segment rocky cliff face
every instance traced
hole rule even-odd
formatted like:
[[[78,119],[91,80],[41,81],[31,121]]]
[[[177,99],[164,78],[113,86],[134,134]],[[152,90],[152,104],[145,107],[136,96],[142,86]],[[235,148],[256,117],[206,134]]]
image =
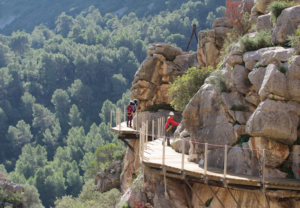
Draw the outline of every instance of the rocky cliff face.
[[[260,163],[262,159],[262,150],[266,149],[267,158],[266,163],[269,172],[278,172],[274,176],[285,177],[286,175],[276,168],[289,160],[288,166],[293,166],[294,177],[299,178],[296,168],[296,164],[290,164],[292,160],[288,157],[294,156],[297,152],[290,153],[290,149],[298,150],[297,146],[293,147],[298,135],[300,101],[299,103],[300,75],[300,56],[296,55],[293,48],[277,47],[264,48],[242,54],[235,46],[224,60],[224,66],[220,72],[211,75],[186,107],[183,113],[182,125],[195,142],[223,145],[232,145],[243,135],[247,134],[252,136],[247,144],[242,144],[252,152],[257,157],[250,160],[249,157],[240,157],[239,161],[244,165],[252,161],[249,165],[244,167],[234,163],[229,165],[234,172],[247,172],[252,175],[253,171],[246,170],[250,168],[254,171],[257,161]],[[283,43],[288,40],[288,34],[292,35],[300,22],[300,6],[296,6],[284,10],[275,23],[271,24],[270,14],[258,16],[257,29],[273,28],[272,37],[274,44]],[[191,160],[195,159],[194,154],[202,155],[204,145],[192,144]],[[220,87],[213,83],[221,78],[228,89],[224,92]],[[230,149],[229,155],[244,154],[236,149]],[[218,157],[217,150],[215,154],[211,153],[211,157]],[[255,6],[262,9],[261,1]],[[236,109],[235,106],[242,106],[243,109]],[[278,68],[284,68],[286,72],[282,72]],[[219,147],[210,146],[210,150]],[[219,55],[215,55],[216,60]]]
[[[188,53],[184,52],[179,48],[163,43],[155,43],[150,46],[148,50],[148,56],[142,63],[135,75],[132,84],[131,93],[131,97],[139,100],[139,106],[141,110],[146,110],[148,106],[164,103],[169,104],[172,99],[168,94],[169,86],[169,82],[173,82],[177,77],[187,71],[187,69],[194,66],[199,65],[196,57],[196,53]]]
[[[235,47],[227,54],[220,69],[212,74],[205,82],[186,107],[182,114],[182,120],[175,133],[175,137],[192,139],[184,151],[190,155],[189,160],[199,163],[203,162],[204,143],[209,143],[208,164],[213,167],[222,168],[224,157],[224,149],[217,145],[228,145],[228,171],[246,175],[261,176],[262,168],[263,149],[266,150],[265,170],[266,178],[287,178],[289,173],[283,172],[282,166],[287,167],[292,171],[295,178],[299,178],[298,172],[300,164],[300,145],[294,144],[300,135],[299,131],[300,121],[300,56],[296,54],[293,48],[278,46],[288,41],[288,36],[293,34],[295,30],[300,24],[300,6],[295,6],[284,10],[274,23],[265,6],[272,0],[259,0],[251,12],[250,22],[256,25],[256,31],[267,30],[272,30],[272,41],[276,46],[243,53]],[[225,18],[219,18],[214,22],[212,31],[199,31],[199,42],[197,54],[190,54],[182,53],[179,49],[163,44],[154,44],[149,49],[148,56],[136,74],[132,89],[132,96],[141,100],[141,108],[145,109],[150,105],[164,102],[169,103],[172,98],[165,95],[168,88],[168,82],[172,82],[176,77],[186,71],[187,67],[198,63],[202,66],[210,65],[215,67],[220,61],[220,53],[223,49],[224,38],[231,32],[232,24]],[[198,197],[205,202],[214,197],[209,207],[221,207],[219,202],[208,189],[206,185],[191,181],[193,191],[189,190],[185,191],[184,183],[178,178],[168,175],[167,180],[169,201],[164,198],[163,180],[161,171],[146,168],[144,182],[140,176],[136,182],[140,181],[140,189],[130,186],[132,179],[127,182],[123,202],[128,202],[131,207],[139,207],[135,202],[139,202],[146,207],[202,207]],[[230,187],[231,192],[242,207],[264,207],[264,195],[259,191]],[[295,207],[300,206],[298,193],[290,191],[267,191],[270,207]],[[237,205],[226,189],[214,185],[213,189],[226,207],[233,207]],[[177,151],[182,152],[182,140],[178,140],[171,145]],[[134,164],[136,160],[130,159],[126,167],[139,167]],[[141,120],[149,119],[149,113],[143,113]],[[185,62],[177,68],[179,56]],[[255,31],[250,37],[255,37]]]

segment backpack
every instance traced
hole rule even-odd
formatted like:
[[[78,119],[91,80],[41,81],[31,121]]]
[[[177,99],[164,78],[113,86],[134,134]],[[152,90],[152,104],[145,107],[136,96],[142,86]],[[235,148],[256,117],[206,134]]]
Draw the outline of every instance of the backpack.
[[[129,104],[127,113],[130,114],[132,113],[132,105],[130,105]]]

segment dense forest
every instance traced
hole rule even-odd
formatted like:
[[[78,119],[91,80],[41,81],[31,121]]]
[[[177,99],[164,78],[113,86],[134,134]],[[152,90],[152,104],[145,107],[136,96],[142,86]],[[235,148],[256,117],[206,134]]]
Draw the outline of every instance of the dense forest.
[[[125,147],[110,133],[109,124],[110,111],[118,107],[122,108],[130,99],[129,89],[134,75],[140,64],[145,58],[148,45],[154,42],[166,42],[185,49],[189,40],[193,24],[197,24],[198,30],[210,27],[214,19],[222,14],[225,2],[221,0],[189,1],[188,0],[150,1],[117,0],[105,1],[88,0],[84,1],[68,0],[56,1],[42,0],[38,1],[28,0],[19,0],[13,1],[1,0],[0,15],[1,32],[0,41],[0,170],[7,173],[9,178],[15,183],[35,185],[45,207],[53,206],[56,198],[66,195],[78,196],[85,181],[94,177],[97,171],[104,169],[114,160],[122,159]],[[195,51],[197,47],[194,43],[191,49]],[[9,25],[6,25],[9,18],[13,18]],[[123,8],[124,12],[114,13]]]

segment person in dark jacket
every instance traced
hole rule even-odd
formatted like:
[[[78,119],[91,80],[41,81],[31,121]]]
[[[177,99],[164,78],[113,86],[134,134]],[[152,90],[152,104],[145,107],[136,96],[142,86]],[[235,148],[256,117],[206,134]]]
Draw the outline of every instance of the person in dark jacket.
[[[132,128],[132,124],[133,112],[135,112],[134,101],[133,103],[132,99],[127,107],[127,127],[128,127]]]
[[[167,146],[170,146],[170,140],[171,134],[171,130],[174,125],[177,126],[180,124],[178,123],[173,120],[174,118],[174,113],[171,111],[169,114],[169,116],[164,127],[166,132],[165,135],[167,139]]]

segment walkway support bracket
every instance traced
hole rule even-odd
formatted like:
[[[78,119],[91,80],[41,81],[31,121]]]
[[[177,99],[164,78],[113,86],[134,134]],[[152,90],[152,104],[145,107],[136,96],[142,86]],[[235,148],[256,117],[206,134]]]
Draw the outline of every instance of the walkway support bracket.
[[[186,179],[184,179],[184,180],[189,187],[192,191],[195,195],[196,194],[197,197],[203,206],[203,207],[207,207],[205,205],[196,191],[193,190],[193,189]]]

